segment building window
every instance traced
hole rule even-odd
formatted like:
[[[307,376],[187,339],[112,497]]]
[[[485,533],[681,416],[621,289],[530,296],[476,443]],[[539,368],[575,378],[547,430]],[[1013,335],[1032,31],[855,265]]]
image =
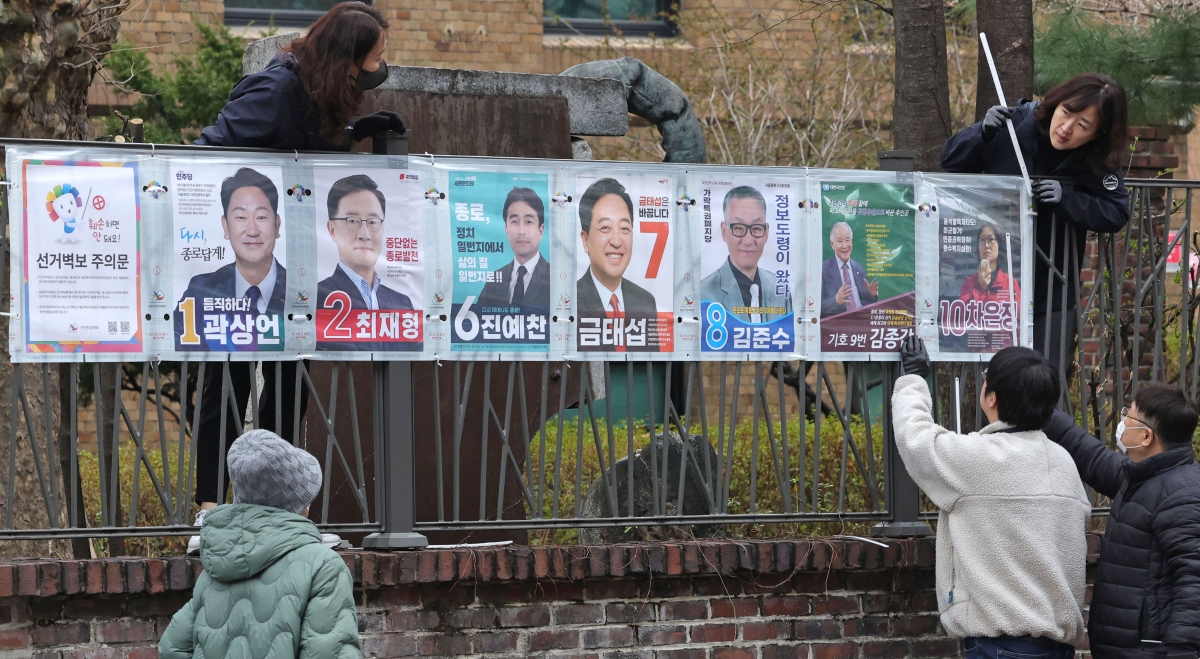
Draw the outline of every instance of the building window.
[[[271,25],[282,27],[307,27],[340,2],[340,0],[225,0],[225,25],[233,27],[242,27],[252,23],[257,27],[266,28]]]
[[[597,36],[619,34],[623,36],[648,36],[667,37],[677,35],[677,28],[671,19],[673,9],[678,6],[677,1],[667,0],[544,0],[544,34]]]

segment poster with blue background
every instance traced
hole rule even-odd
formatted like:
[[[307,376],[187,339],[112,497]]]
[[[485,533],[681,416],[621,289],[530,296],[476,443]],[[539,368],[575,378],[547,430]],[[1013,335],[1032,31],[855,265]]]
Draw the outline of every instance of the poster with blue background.
[[[453,278],[451,348],[455,351],[479,351],[492,350],[538,352],[549,352],[550,262],[550,233],[548,223],[549,183],[547,174],[478,171],[452,172],[449,177],[450,233]]]
[[[716,175],[700,180],[699,198],[702,226],[699,235],[701,258],[700,292],[703,352],[791,353],[795,351],[795,325],[792,304],[794,261],[803,255],[802,236],[796,233],[793,222],[798,211],[795,202],[796,183],[788,180],[742,179]]]

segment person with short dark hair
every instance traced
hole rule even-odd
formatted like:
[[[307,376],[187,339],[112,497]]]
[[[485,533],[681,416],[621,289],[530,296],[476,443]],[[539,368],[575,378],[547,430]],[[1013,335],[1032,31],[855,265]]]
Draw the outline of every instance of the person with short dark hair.
[[[1157,657],[1196,659],[1200,644],[1200,467],[1194,457],[1193,442],[1197,421],[1197,406],[1178,386],[1163,384],[1142,385],[1130,406],[1122,411],[1115,437],[1116,452],[1075,424],[1071,416],[1056,412],[1044,428],[1046,435],[1070,453],[1084,482],[1112,501],[1095,577],[1089,616],[1090,652],[1097,659]]]
[[[896,380],[891,403],[896,446],[910,475],[939,509],[936,555],[936,584],[941,624],[949,636],[961,639],[967,657],[1021,656],[1068,659],[1086,642],[1082,612],[1085,591],[1086,527],[1092,508],[1067,451],[1048,439],[1040,429],[1052,415],[1060,392],[1057,372],[1039,353],[1024,347],[1007,347],[994,355],[985,371],[978,402],[990,424],[977,432],[962,434],[938,426],[932,415],[932,400],[925,378],[932,369],[922,341],[914,336],[906,340],[900,351],[902,376]]]
[[[504,224],[509,246],[514,255],[514,260],[494,272],[493,281],[486,283],[480,294],[478,304],[483,306],[518,307],[526,305],[545,310],[549,310],[550,288],[550,264],[539,252],[545,228],[545,210],[543,201],[533,189],[526,187],[514,187],[507,195],[502,210]]]
[[[656,301],[651,293],[624,278],[624,274],[631,261],[634,242],[634,208],[632,200],[622,184],[613,178],[603,178],[592,183],[581,197],[578,206],[583,248],[589,259],[591,265],[577,282],[577,308],[580,313],[654,314],[658,311]]]
[[[385,285],[375,269],[384,246],[384,230],[386,215],[386,199],[374,180],[365,175],[357,174],[338,179],[331,187],[327,199],[327,230],[338,251],[339,261],[329,276],[318,283],[318,308],[337,309],[339,303],[330,301],[330,296],[339,291],[349,298],[351,310],[409,310],[414,308],[410,297]],[[372,342],[344,342],[319,340],[317,346],[321,350],[356,351],[421,351],[421,343]]]

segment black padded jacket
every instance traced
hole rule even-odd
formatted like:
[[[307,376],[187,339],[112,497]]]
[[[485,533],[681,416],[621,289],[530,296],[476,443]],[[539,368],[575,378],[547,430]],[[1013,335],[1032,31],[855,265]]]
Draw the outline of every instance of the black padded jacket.
[[[1092,656],[1097,659],[1151,657],[1196,658],[1200,645],[1200,468],[1190,447],[1176,447],[1137,463],[1110,449],[1062,414],[1056,413],[1043,431],[1072,455],[1084,483],[1113,500],[1096,572],[1090,608],[1088,629]]]

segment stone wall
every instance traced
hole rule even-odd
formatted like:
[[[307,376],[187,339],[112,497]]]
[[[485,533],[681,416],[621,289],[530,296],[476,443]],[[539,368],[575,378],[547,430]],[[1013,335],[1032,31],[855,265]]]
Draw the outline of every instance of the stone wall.
[[[959,656],[958,644],[944,635],[937,621],[933,539],[888,541],[886,548],[860,540],[823,538],[788,541],[726,541],[695,543],[420,551],[396,553],[343,552],[342,556],[354,574],[364,656],[378,657],[445,656],[534,657],[549,659],[796,659]],[[0,564],[0,656],[48,659],[119,658],[150,659],[171,615],[186,602],[202,565],[193,557],[65,561],[32,560]],[[1089,537],[1089,560],[1095,559],[1100,537]]]

